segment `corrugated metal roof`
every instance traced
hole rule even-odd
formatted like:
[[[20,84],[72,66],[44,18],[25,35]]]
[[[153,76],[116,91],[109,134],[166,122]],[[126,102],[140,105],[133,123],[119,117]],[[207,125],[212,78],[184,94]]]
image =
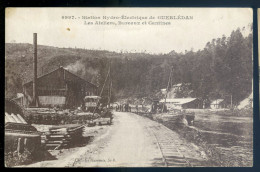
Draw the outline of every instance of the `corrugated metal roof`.
[[[175,98],[173,99],[166,99],[166,103],[171,103],[178,104],[182,105],[180,104],[185,104],[193,101],[197,99],[195,98]],[[165,102],[165,99],[161,99],[160,101],[161,103]]]
[[[90,98],[97,99],[101,99],[101,97],[99,96],[85,96],[85,99]]]

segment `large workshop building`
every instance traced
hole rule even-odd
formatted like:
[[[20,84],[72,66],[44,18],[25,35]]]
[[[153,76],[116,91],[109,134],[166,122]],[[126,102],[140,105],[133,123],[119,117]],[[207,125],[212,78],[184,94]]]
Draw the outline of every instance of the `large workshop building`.
[[[73,108],[77,107],[81,105],[84,97],[87,95],[97,95],[97,86],[89,82],[70,72],[62,67],[59,68],[51,72],[37,78],[36,98],[38,103],[38,107],[58,107]],[[29,81],[23,85],[23,95],[24,93],[23,102],[24,107],[30,107],[33,101],[33,81]]]

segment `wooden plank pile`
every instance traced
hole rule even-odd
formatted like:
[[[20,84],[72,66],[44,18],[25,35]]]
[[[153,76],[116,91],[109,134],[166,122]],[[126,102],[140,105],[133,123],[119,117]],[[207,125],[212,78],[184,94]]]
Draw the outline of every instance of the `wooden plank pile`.
[[[45,141],[47,150],[48,149],[52,149],[67,148],[82,141],[83,137],[83,128],[86,126],[82,125],[69,125],[65,126],[59,126],[50,128],[48,133],[46,133],[46,138],[45,136],[46,141]]]
[[[27,123],[20,114],[16,114],[16,115],[12,113],[10,114],[6,112],[5,113],[5,123],[9,122],[16,123],[20,123],[27,124]]]
[[[98,118],[92,121],[95,123],[93,124],[98,125],[106,125],[107,123],[107,125],[111,124],[111,119],[109,118]]]

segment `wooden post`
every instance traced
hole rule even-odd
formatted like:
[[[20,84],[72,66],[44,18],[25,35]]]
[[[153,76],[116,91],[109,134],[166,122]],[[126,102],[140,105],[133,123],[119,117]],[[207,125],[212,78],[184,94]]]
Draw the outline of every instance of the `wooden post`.
[[[111,69],[111,62],[109,62],[109,66],[108,77],[109,77],[108,82],[108,100],[107,105],[109,109],[110,106],[110,96],[111,82],[111,73],[110,75]]]
[[[82,98],[83,96],[82,101],[82,107],[85,107],[85,102],[84,101],[86,94],[86,83],[84,83],[83,86],[83,91],[82,95],[83,93]]]
[[[232,95],[231,93],[231,110],[233,108]]]
[[[18,138],[17,147],[17,151],[19,157],[21,153],[21,138]]]
[[[68,86],[66,80],[65,82],[65,89],[64,93],[65,99],[65,107],[67,107],[68,101],[68,93],[67,89],[68,91]]]
[[[66,82],[65,87],[65,93],[67,96],[68,92],[67,94],[68,90],[68,84]]]
[[[65,69],[63,69],[63,73],[64,81],[66,81],[66,73]]]
[[[111,99],[112,93],[112,79],[110,85],[110,90],[109,103],[109,108],[110,106]]]
[[[167,95],[169,87],[170,81],[172,77],[172,73],[173,67],[171,69],[169,78],[168,83],[166,90],[165,101],[164,102],[162,111],[164,111],[165,106],[166,102]]]
[[[26,137],[24,140],[24,147],[26,147],[28,142]]]
[[[109,75],[110,75],[110,64],[109,62],[109,67],[107,75],[105,79],[104,83],[100,92],[100,98],[102,95],[102,93],[104,89],[105,85]],[[92,119],[90,120],[93,120],[93,117],[95,112],[98,107],[96,106],[94,110],[92,115]],[[99,99],[98,102],[99,104]]]

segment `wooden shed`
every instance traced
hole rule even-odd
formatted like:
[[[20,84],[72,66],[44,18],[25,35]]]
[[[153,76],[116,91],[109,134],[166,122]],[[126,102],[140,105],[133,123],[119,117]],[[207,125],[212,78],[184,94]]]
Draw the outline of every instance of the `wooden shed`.
[[[55,107],[55,106],[68,108],[77,107],[81,105],[84,97],[87,95],[97,95],[97,86],[87,81],[72,73],[62,67],[62,66],[57,69],[44,75],[37,77],[37,87],[36,91],[37,93],[37,97],[38,107]],[[24,84],[23,85],[23,90],[24,98],[23,103],[25,107],[29,107],[32,103],[33,97],[33,80]]]

